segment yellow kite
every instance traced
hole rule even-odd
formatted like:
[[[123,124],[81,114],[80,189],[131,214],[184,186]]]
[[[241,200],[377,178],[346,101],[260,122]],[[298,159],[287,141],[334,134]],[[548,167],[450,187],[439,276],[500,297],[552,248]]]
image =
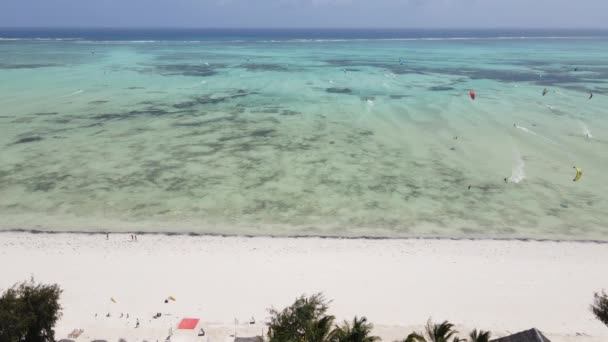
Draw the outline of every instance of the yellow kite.
[[[575,166],[572,168],[576,169],[576,175],[574,179],[573,178],[573,182],[574,180],[575,182],[580,180],[582,176],[582,170],[579,168]]]

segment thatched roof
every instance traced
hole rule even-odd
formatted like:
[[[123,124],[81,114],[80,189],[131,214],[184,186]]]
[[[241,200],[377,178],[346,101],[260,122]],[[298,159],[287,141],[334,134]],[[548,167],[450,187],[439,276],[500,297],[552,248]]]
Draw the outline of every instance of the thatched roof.
[[[533,327],[532,329],[524,331],[504,337],[492,340],[489,342],[550,342],[550,340],[543,335],[540,331]]]

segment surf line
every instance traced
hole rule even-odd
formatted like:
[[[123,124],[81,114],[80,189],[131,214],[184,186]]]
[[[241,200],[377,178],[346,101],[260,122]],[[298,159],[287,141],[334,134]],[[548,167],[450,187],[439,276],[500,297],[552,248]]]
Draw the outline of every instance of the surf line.
[[[61,96],[62,97],[66,97],[76,95],[84,92],[85,91],[81,89],[81,90],[76,91],[72,93]]]
[[[555,141],[537,133],[525,127],[521,126],[517,124],[513,124],[514,127],[527,133],[538,137],[548,142],[557,146],[563,146],[563,145]]]

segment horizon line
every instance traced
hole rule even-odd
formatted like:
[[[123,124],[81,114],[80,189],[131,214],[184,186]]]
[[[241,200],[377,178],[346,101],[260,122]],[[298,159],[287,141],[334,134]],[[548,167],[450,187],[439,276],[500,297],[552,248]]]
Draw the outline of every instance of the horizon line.
[[[378,27],[373,26],[359,27],[338,26],[334,27],[322,26],[317,27],[307,26],[288,27],[276,26],[252,26],[248,27],[228,26],[159,26],[157,27],[149,26],[80,26],[76,25],[72,26],[61,26],[51,25],[49,26],[0,26],[0,29],[137,29],[142,30],[165,29],[197,29],[220,30],[310,30],[314,29],[319,30],[604,30],[608,31],[608,27],[516,27],[512,26],[496,27],[398,27],[394,26]]]

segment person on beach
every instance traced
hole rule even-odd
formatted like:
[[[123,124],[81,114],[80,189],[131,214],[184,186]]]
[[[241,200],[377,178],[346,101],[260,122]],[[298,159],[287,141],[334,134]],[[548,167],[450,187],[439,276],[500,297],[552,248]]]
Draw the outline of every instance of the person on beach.
[[[109,233],[106,233],[106,240],[109,240]]]
[[[140,324],[139,319],[136,320],[136,324],[135,328],[138,328]]]

